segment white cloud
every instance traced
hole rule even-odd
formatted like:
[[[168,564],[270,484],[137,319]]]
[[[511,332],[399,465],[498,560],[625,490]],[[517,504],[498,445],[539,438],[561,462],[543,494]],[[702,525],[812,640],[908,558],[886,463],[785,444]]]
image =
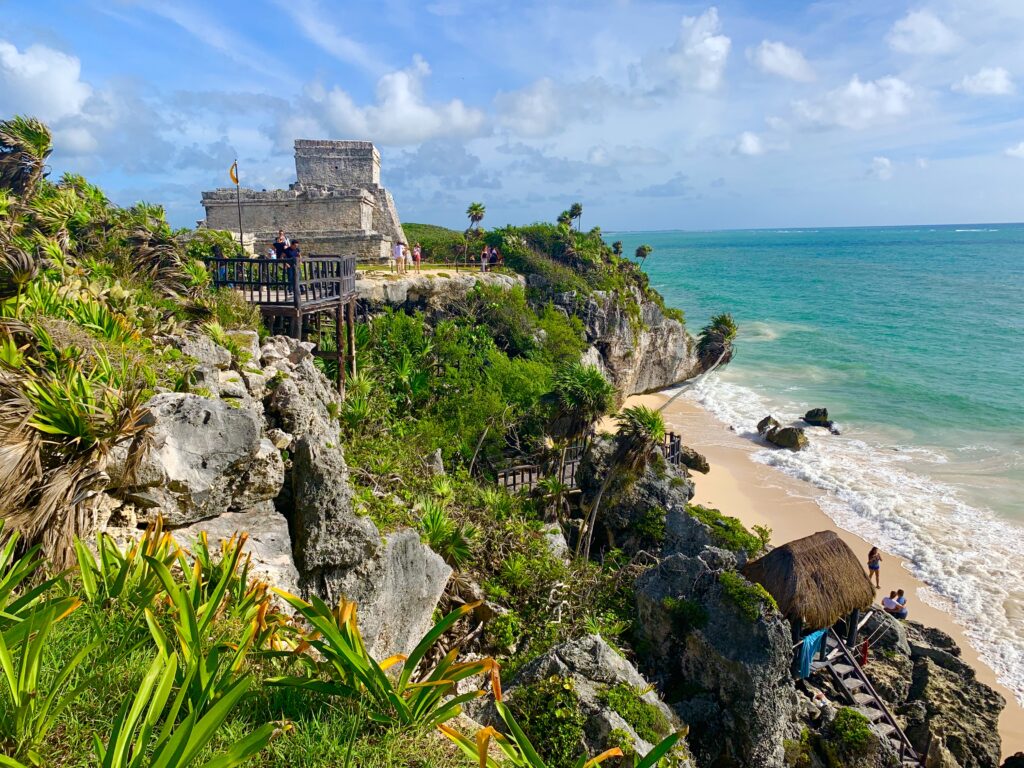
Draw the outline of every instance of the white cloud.
[[[684,17],[681,22],[679,36],[671,48],[644,59],[643,70],[655,83],[663,83],[683,88],[694,88],[701,91],[710,92],[718,90],[722,83],[731,44],[730,38],[722,34],[717,8],[711,7],[698,17]]]
[[[918,168],[922,170],[927,170],[929,167],[929,159],[922,157],[918,157],[915,162]]]
[[[810,125],[821,127],[842,127],[860,130],[880,122],[907,114],[914,95],[913,89],[899,78],[889,76],[865,82],[855,75],[847,85],[829,92],[818,102],[799,101],[794,104],[794,109],[798,117]]]
[[[591,147],[588,153],[587,161],[592,164],[604,167],[615,166],[629,167],[659,165],[667,163],[670,159],[666,154],[654,148],[634,145],[628,146],[619,145],[609,147],[601,145]]]
[[[781,42],[764,40],[758,47],[747,51],[748,58],[762,71],[800,82],[808,82],[815,79],[815,74],[809,63],[800,51]]]
[[[499,91],[493,99],[499,125],[518,136],[528,138],[536,138],[548,136],[561,132],[574,120],[593,120],[598,118],[610,103],[623,104],[627,99],[627,95],[616,91],[605,81],[597,76],[581,82],[566,85],[560,84],[544,76],[526,87],[516,91],[505,92]]]
[[[69,156],[83,156],[95,152],[99,147],[99,143],[93,134],[86,128],[78,126],[53,130],[53,145]]]
[[[387,69],[371,48],[341,33],[328,19],[328,13],[323,10],[315,0],[277,0],[277,4],[288,13],[305,36],[323,50],[339,60],[378,75]]]
[[[959,46],[959,37],[934,14],[927,10],[911,11],[894,24],[886,38],[889,45],[895,51],[912,54],[939,54],[948,52]]]
[[[1009,147],[1004,151],[1007,156],[1024,160],[1024,140],[1016,145]]]
[[[889,181],[893,176],[893,169],[891,160],[883,156],[877,156],[872,159],[871,165],[866,175],[881,181]]]
[[[976,74],[966,76],[951,86],[953,90],[973,95],[1011,95],[1015,90],[1015,85],[1008,71],[1001,67],[986,67],[979,70]]]
[[[424,59],[416,55],[410,67],[388,73],[379,79],[376,88],[376,103],[364,106],[357,105],[347,92],[337,87],[328,91],[318,87],[310,89],[309,95],[318,114],[314,118],[344,137],[372,140],[385,145],[404,145],[415,144],[435,137],[468,137],[480,134],[484,127],[485,117],[481,111],[467,106],[459,99],[437,104],[426,103],[423,91],[423,81],[430,73],[430,67]]]
[[[36,117],[48,122],[80,114],[93,89],[80,79],[81,67],[79,59],[54,49],[41,45],[31,45],[22,53],[11,43],[0,39],[0,100],[4,104],[3,113],[17,112]]]
[[[734,144],[733,151],[737,154],[748,156],[757,156],[765,153],[765,147],[761,137],[754,133],[749,131],[745,131],[739,135]]]

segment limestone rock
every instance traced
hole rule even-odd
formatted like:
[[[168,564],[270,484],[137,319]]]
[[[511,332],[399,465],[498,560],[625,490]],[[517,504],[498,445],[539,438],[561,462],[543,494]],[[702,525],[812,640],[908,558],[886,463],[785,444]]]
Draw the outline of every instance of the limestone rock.
[[[149,517],[160,513],[171,527],[180,526],[228,512],[244,510],[276,497],[284,481],[284,469],[280,454],[268,440],[260,438],[260,420],[252,411],[234,408],[223,402],[190,394],[168,393],[153,397],[146,405],[155,420],[147,435],[149,444],[134,478],[124,478],[122,457],[116,454],[110,469],[113,493],[147,511]]]
[[[378,312],[386,306],[410,312],[419,310],[435,316],[443,314],[448,307],[464,300],[467,294],[479,284],[495,286],[508,290],[525,283],[521,276],[498,273],[485,273],[469,270],[456,273],[453,267],[450,273],[434,274],[409,272],[403,275],[388,273],[383,275],[363,276],[355,282],[359,301],[372,312]]]
[[[316,583],[328,573],[354,567],[374,555],[380,545],[380,535],[372,521],[356,514],[353,508],[351,487],[348,483],[348,469],[340,448],[329,443],[323,433],[317,432],[302,437],[294,443],[291,477],[292,485],[292,511],[290,517],[294,557],[305,583]]]
[[[311,357],[302,357],[297,363],[289,364],[289,371],[274,383],[266,404],[267,416],[272,425],[298,438],[309,433],[320,433],[336,445],[338,444],[338,426],[331,416],[331,410],[337,406],[337,396],[329,381],[314,366]],[[276,337],[264,345],[264,355],[270,345],[283,337]],[[273,347],[275,355],[280,351],[279,347]],[[302,349],[296,346],[292,350]]]
[[[706,457],[695,450],[687,446],[681,446],[681,463],[689,469],[706,475],[710,470],[710,465]]]
[[[321,570],[317,576],[317,583],[310,583],[306,578],[305,588],[313,590],[330,603],[342,596],[357,603],[360,626],[367,647],[378,660],[396,653],[409,653],[433,624],[433,615],[452,571],[442,558],[421,542],[418,533],[409,529],[388,535],[373,557],[365,559],[355,567],[347,570]]]
[[[833,434],[839,435],[839,430],[834,421],[830,420],[827,408],[813,408],[806,412],[803,417],[803,421],[813,426],[821,427],[827,429]]]
[[[239,348],[244,354],[247,359],[243,362],[257,362],[260,358],[260,346],[259,335],[256,331],[244,330],[230,330],[225,333]]]
[[[222,397],[230,397],[242,399],[248,397],[248,391],[242,379],[241,374],[232,370],[220,371],[218,386],[219,392]]]
[[[662,309],[636,292],[631,298],[638,303],[640,310],[639,322],[629,315],[612,293],[597,291],[584,299],[573,293],[557,294],[552,297],[555,306],[582,319],[589,345],[601,362],[600,369],[606,373],[622,397],[659,390],[699,374],[703,369],[696,355],[696,344],[683,323],[665,315]]]
[[[769,415],[760,421],[757,426],[758,433],[768,442],[778,447],[785,448],[795,451],[801,450],[810,444],[803,429],[799,427],[782,427],[776,419]]]
[[[1018,752],[1013,755],[1007,757],[1002,766],[1002,768],[1024,768],[1024,752]]]
[[[610,485],[602,500],[593,540],[595,551],[600,549],[606,541],[608,546],[620,548],[629,555],[643,549],[654,553],[661,549],[665,534],[665,514],[675,509],[684,507],[694,493],[694,485],[685,469],[676,468],[663,462],[648,467],[642,477],[625,489]],[[594,440],[577,467],[576,476],[581,493],[582,506],[585,510],[593,503],[606,475],[610,452],[610,440]]]
[[[725,595],[718,579],[720,551],[708,550],[697,558],[678,554],[666,558],[640,576],[635,583],[639,634],[647,645],[646,664],[663,686],[690,693],[673,707],[690,729],[690,746],[702,765],[735,765],[783,768],[783,739],[798,710],[798,698],[789,672],[792,658],[790,627],[775,611],[749,622]]]
[[[296,594],[299,589],[299,575],[293,560],[287,519],[275,510],[271,502],[264,502],[250,510],[226,513],[214,518],[198,522],[177,530],[173,533],[180,544],[187,546],[198,537],[201,531],[206,531],[212,549],[221,540],[229,539],[233,534],[242,532],[249,534],[243,551],[251,555],[252,575],[265,581],[272,586]]]
[[[222,370],[230,367],[232,360],[231,352],[218,345],[206,334],[195,332],[181,336],[169,337],[167,341],[188,357],[193,358],[199,366],[209,366]]]
[[[646,754],[654,745],[640,736],[622,715],[601,700],[602,694],[611,687],[624,684],[636,691],[647,691],[640,699],[661,714],[667,727],[666,735],[680,726],[679,720],[671,709],[658,698],[647,681],[637,670],[598,635],[590,635],[560,645],[526,665],[506,689],[507,700],[514,704],[516,692],[520,687],[547,679],[554,675],[564,679],[571,679],[580,702],[580,709],[587,719],[584,725],[585,747],[590,754],[599,753],[610,746],[610,734],[615,730],[628,734],[639,754]],[[690,765],[689,760],[684,760],[682,765]]]

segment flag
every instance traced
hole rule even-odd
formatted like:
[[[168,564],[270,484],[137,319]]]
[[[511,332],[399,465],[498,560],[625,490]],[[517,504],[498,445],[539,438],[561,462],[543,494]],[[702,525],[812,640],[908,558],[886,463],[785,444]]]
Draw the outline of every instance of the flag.
[[[234,184],[238,185],[239,181],[237,173],[237,161],[236,159],[229,169],[229,175],[231,179]]]

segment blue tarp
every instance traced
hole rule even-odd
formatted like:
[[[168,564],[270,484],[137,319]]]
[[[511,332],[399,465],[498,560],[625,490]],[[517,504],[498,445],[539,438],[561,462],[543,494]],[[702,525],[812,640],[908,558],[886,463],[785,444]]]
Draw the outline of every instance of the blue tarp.
[[[800,650],[800,667],[799,665],[800,678],[805,678],[809,676],[811,672],[811,665],[816,655],[820,652],[825,640],[827,633],[827,629],[822,629],[808,635],[803,638],[803,643]]]

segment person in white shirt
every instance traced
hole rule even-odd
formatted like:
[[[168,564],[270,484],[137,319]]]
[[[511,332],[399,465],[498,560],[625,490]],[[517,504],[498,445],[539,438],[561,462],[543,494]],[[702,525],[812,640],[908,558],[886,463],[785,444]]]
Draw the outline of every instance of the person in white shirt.
[[[397,241],[393,244],[389,261],[389,266],[391,271],[395,271],[397,266],[401,263],[402,257],[402,243]]]
[[[908,614],[907,609],[897,601],[897,591],[891,591],[888,597],[883,598],[882,603],[883,610],[899,619],[905,619]]]

